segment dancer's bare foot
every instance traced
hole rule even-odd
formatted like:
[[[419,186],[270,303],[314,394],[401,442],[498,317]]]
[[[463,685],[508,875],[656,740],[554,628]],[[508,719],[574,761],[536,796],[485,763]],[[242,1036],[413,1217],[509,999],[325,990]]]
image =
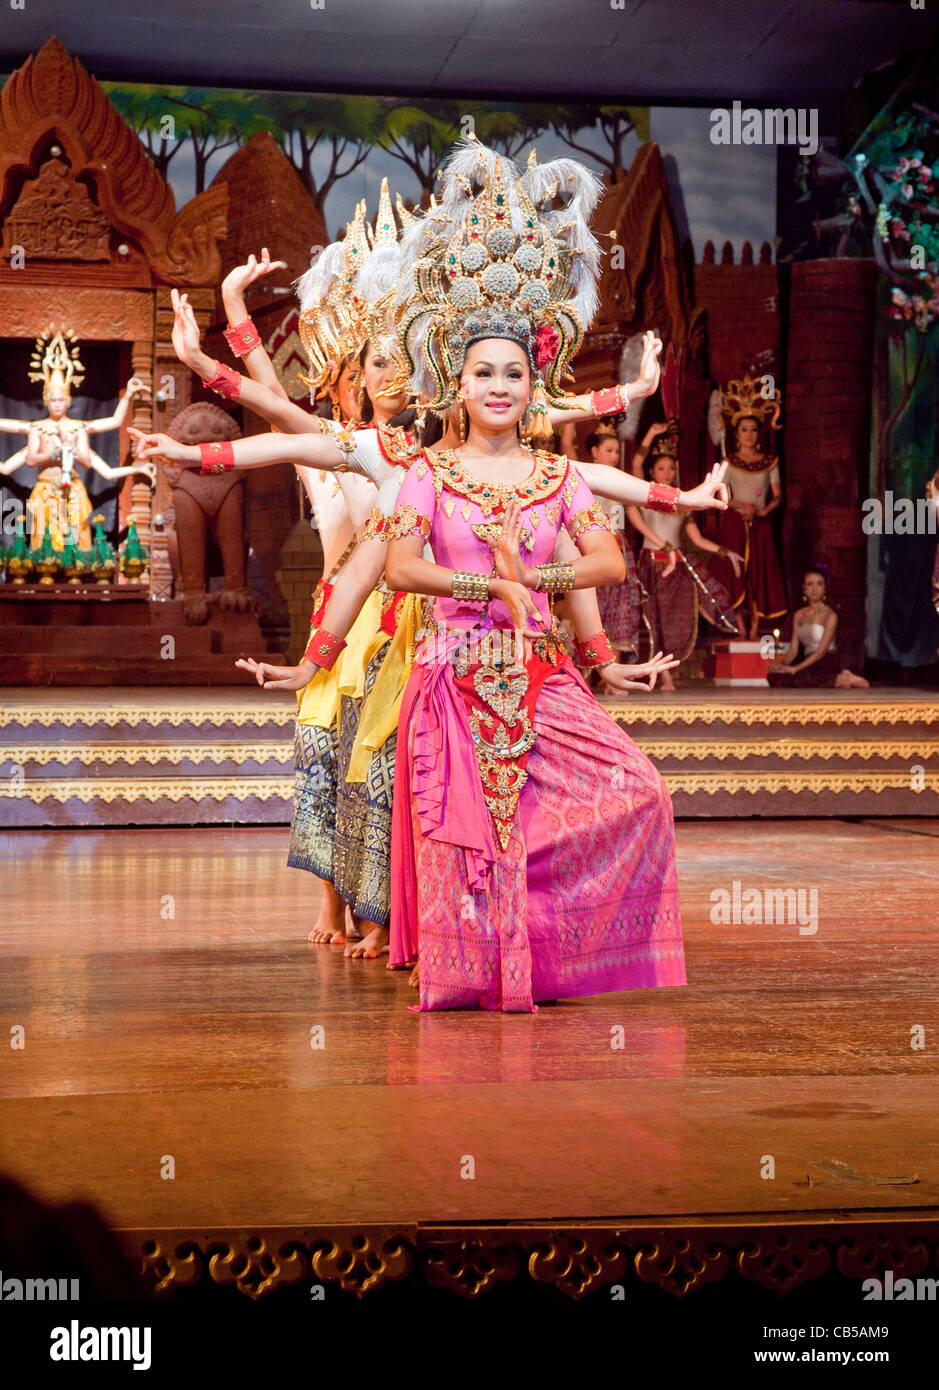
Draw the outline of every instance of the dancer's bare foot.
[[[345,928],[345,906],[332,884],[324,882],[324,900],[318,918],[308,938],[309,942],[316,944],[344,944],[346,939]]]
[[[419,988],[420,983],[419,974],[419,962],[414,967],[408,982],[409,988]]]
[[[389,933],[386,927],[374,924],[371,931],[355,944],[347,943],[344,953],[345,957],[355,959],[376,959],[388,952]]]
[[[308,942],[315,944],[322,944],[339,945],[346,943],[346,936],[342,931],[327,927],[321,928],[317,926],[309,933]]]
[[[854,673],[845,667],[836,678],[835,683],[836,688],[869,688],[870,683],[863,677]]]

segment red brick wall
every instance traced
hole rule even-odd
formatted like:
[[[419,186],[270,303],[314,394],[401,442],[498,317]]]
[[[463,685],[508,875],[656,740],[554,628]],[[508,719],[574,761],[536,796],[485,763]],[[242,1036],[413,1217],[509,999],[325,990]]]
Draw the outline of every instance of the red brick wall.
[[[710,242],[705,249],[705,260],[694,268],[695,305],[707,310],[707,331],[710,374],[715,383],[723,383],[740,375],[745,366],[767,351],[778,355],[780,336],[777,266],[769,263],[769,247],[764,245],[760,258],[762,263],[754,264],[749,242],[743,245],[740,264],[733,264],[733,250],[725,245],[722,263],[716,263]]]
[[[847,662],[854,665],[863,659],[866,588],[866,544],[861,529],[861,503],[865,494],[869,460],[877,275],[874,261],[844,259],[801,262],[792,265],[784,411],[785,559],[794,601],[798,601],[805,566],[821,561],[832,571],[832,596],[839,615],[837,642]]]

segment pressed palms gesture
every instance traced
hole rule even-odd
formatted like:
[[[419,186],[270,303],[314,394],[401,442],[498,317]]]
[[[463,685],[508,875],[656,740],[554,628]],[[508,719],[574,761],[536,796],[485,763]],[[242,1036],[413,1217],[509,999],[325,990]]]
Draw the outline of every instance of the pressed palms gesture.
[[[496,572],[501,578],[511,580],[524,585],[529,588],[534,588],[537,576],[536,572],[525,565],[522,559],[519,548],[522,528],[522,504],[520,499],[514,497],[509,503],[504,513],[501,533],[497,541],[490,538],[488,542],[493,552]]]

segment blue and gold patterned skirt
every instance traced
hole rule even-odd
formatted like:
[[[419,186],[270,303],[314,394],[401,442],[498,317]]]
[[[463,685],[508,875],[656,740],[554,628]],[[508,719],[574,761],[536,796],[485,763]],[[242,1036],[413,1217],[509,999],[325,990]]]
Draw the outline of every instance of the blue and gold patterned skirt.
[[[371,757],[366,781],[348,782],[346,776],[363,706],[377,678],[389,649],[387,644],[372,657],[366,670],[363,696],[359,698],[343,695],[340,703],[334,847],[333,881],[338,892],[356,916],[387,927],[390,921],[390,876],[392,798],[396,749],[396,734],[392,734]]]

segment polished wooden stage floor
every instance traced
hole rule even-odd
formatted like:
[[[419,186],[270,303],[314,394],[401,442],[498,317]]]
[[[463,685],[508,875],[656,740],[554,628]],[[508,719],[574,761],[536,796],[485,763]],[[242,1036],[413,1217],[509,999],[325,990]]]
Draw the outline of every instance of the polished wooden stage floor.
[[[96,1201],[115,1225],[131,1233],[354,1227],[469,1229],[475,1224],[790,1221],[830,1213],[934,1219],[939,1203],[936,1049],[939,821],[680,822],[678,847],[689,986],[559,1003],[532,1016],[410,1013],[407,976],[305,941],[319,903],[316,880],[284,867],[287,835],[282,828],[17,831],[0,836],[7,888],[0,1012],[6,1033],[22,1024],[26,1046],[3,1050],[0,1168],[55,1202],[79,1195]],[[732,894],[735,879],[742,890],[792,887],[817,892],[817,925],[712,922],[715,889]],[[170,1154],[176,1176],[160,1176]]]

